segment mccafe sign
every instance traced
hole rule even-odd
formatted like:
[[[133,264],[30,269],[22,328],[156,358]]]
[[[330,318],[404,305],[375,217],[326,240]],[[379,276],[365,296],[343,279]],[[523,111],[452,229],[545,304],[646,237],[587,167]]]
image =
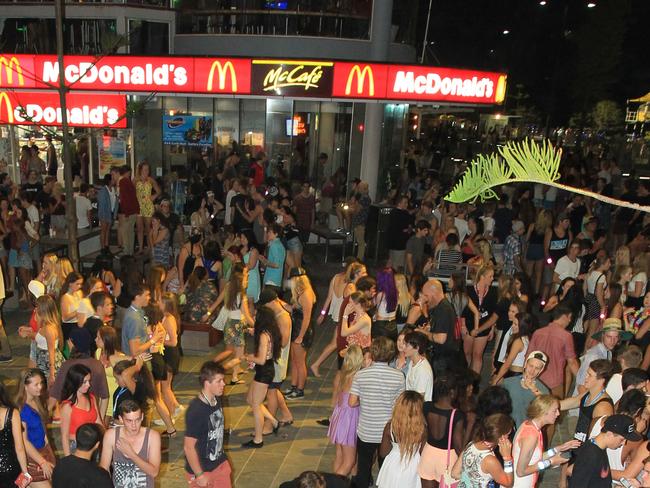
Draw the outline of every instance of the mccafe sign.
[[[304,60],[163,56],[157,57],[132,56],[65,56],[64,63],[65,84],[72,92],[87,91],[130,93],[187,94],[213,94],[217,96],[251,95],[273,97],[366,100],[425,103],[488,104],[503,103],[506,91],[506,74],[500,73],[426,66],[382,64],[357,61]],[[59,82],[59,65],[55,56],[43,55],[0,54],[0,89],[26,89],[55,90]]]

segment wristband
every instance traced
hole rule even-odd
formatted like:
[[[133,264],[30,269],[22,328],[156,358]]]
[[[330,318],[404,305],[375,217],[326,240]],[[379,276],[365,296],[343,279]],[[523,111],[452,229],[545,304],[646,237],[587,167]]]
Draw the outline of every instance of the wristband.
[[[548,458],[555,456],[557,453],[558,452],[556,448],[551,448],[547,450],[545,454]]]
[[[207,316],[209,317],[210,316],[212,312],[208,310],[206,313]]]
[[[326,314],[326,310],[321,310],[320,314],[321,316],[325,316]]]
[[[195,479],[198,478],[204,474],[204,471],[199,472],[201,473],[197,473],[194,475]]]
[[[541,471],[545,470],[546,469],[551,466],[551,462],[548,458],[547,460],[539,461],[537,464],[538,470]]]

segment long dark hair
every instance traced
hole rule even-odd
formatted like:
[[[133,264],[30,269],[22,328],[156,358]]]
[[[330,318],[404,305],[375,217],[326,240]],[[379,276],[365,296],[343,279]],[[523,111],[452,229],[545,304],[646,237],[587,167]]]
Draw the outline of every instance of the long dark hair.
[[[518,322],[518,327],[519,329],[517,334],[513,335],[512,340],[517,338],[528,337],[528,338],[532,337],[533,332],[537,329],[537,319],[532,315],[525,312],[521,313],[521,312],[516,314],[516,318]]]
[[[142,385],[145,399],[155,399],[157,394],[152,374],[146,365],[142,365],[138,373],[134,377],[135,382]],[[127,369],[135,365],[136,361],[134,358],[130,360],[123,360],[117,363],[113,368],[113,374],[120,375]],[[144,411],[145,406],[142,405]],[[131,393],[135,395],[135,392]]]
[[[117,334],[114,328],[110,326],[102,326],[98,331],[98,333],[101,338],[104,345],[102,352],[108,360],[111,356],[119,352],[120,344]]]
[[[276,361],[279,359],[281,352],[281,335],[275,317],[275,313],[266,307],[260,307],[257,312],[254,329],[254,337],[255,351],[258,350],[260,342],[260,337],[262,333],[267,333],[271,336],[272,359]]]
[[[66,375],[62,392],[62,398],[70,401],[73,405],[77,403],[77,393],[84,381],[84,379],[87,375],[91,375],[91,370],[82,364],[74,364],[69,369]],[[85,393],[86,397],[89,398],[89,393]]]
[[[72,271],[72,272],[68,274],[61,288],[60,293],[60,298],[62,297],[68,292],[70,284],[75,282],[81,279],[83,279],[83,276],[79,273],[75,271]]]

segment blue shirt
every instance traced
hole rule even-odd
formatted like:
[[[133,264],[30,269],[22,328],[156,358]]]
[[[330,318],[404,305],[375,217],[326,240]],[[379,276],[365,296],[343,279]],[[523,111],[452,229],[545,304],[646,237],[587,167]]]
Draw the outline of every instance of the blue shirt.
[[[267,265],[264,276],[264,284],[268,284],[280,287],[282,286],[282,279],[285,260],[286,255],[286,251],[280,239],[276,238],[268,243],[268,261],[278,266],[275,269]]]
[[[139,338],[141,343],[145,342],[149,339],[147,331],[147,324],[145,318],[144,311],[140,308],[131,305],[127,310],[122,323],[122,351],[127,355],[131,356],[133,355],[130,349],[129,341],[134,339]]]
[[[29,405],[25,404],[20,411],[20,417],[22,422],[24,422],[27,428],[27,437],[30,443],[37,449],[44,448],[45,444],[46,435],[42,420],[39,414]]]

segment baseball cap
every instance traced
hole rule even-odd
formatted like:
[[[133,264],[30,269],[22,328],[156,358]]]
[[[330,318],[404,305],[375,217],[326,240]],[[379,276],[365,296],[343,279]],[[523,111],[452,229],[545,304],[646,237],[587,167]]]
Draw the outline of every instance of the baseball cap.
[[[541,361],[545,364],[544,365],[548,364],[548,358],[546,354],[544,352],[537,350],[538,351],[533,351],[527,356],[526,361],[530,360],[531,359],[536,359]]]
[[[258,304],[259,306],[264,305],[278,298],[277,292],[272,289],[267,287],[265,287],[261,292],[259,297]]]
[[[36,298],[38,298],[44,295],[45,295],[46,290],[45,286],[42,282],[35,280],[31,280],[28,285],[28,289],[32,295]]]
[[[634,420],[630,416],[619,414],[608,416],[605,422],[601,432],[611,432],[622,436],[627,440],[634,441],[638,441],[642,439],[642,436],[636,432]]]

